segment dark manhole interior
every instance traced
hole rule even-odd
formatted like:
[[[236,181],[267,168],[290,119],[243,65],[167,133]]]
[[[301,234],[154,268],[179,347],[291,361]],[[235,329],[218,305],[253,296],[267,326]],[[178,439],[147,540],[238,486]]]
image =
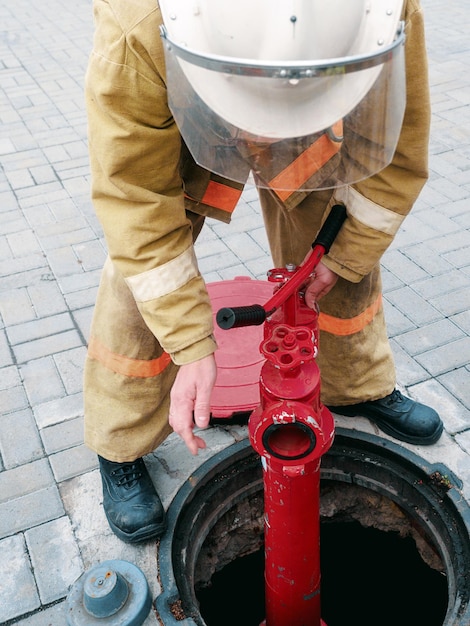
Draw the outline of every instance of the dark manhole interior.
[[[396,532],[365,528],[357,521],[338,523],[323,523],[321,528],[322,598],[322,618],[328,626],[418,626],[441,626],[445,616],[448,599],[446,580],[442,573],[433,569],[424,562],[411,538],[403,538]],[[259,626],[264,618],[264,554],[262,548],[252,554],[236,559],[213,575],[210,586],[196,591],[200,612],[207,626],[219,626],[222,614],[224,626]]]
[[[320,507],[321,526],[322,618],[327,626],[468,626],[470,622],[470,518],[468,505],[460,495],[461,483],[443,464],[429,464],[399,446],[366,434],[352,436],[345,429],[336,432],[335,444],[322,459]],[[178,620],[188,618],[199,626],[259,626],[264,618],[263,481],[260,458],[246,441],[230,447],[187,483],[168,511],[174,530],[161,541],[159,556],[161,579],[169,583],[156,604],[161,616],[178,605]]]

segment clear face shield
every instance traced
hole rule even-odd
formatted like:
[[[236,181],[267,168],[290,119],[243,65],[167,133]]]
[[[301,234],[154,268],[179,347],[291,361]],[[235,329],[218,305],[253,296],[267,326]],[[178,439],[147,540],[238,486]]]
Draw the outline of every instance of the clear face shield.
[[[393,41],[371,52],[320,60],[269,61],[212,54],[193,49],[171,38],[165,26],[160,27],[165,52],[169,105],[183,138],[195,161],[203,167],[226,178],[244,183],[251,172],[258,186],[288,191],[306,191],[334,188],[363,180],[383,169],[392,159],[400,133],[405,107],[404,30],[401,21]]]

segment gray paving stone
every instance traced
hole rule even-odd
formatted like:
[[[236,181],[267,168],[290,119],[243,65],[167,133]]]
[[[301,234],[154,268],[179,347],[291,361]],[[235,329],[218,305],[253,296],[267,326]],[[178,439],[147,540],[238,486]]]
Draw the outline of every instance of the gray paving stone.
[[[31,410],[28,408],[21,411],[10,413],[1,417],[0,422],[0,453],[5,468],[8,469],[30,463],[44,456],[44,451],[37,427],[34,419]],[[21,445],[18,445],[18,432],[21,432],[22,440]]]
[[[455,233],[451,236],[443,236],[432,239],[429,244],[432,249],[439,254],[443,254],[455,251],[456,250],[464,249],[468,244],[468,233],[464,231],[459,232]]]
[[[63,514],[63,508],[53,476],[48,463],[44,458],[29,464],[5,471],[0,474],[0,536],[4,537],[56,518]]]
[[[399,335],[395,337],[395,341],[406,350],[407,353],[413,356],[440,346],[464,336],[464,332],[457,325],[446,319],[441,319],[436,322]]]
[[[448,253],[444,257],[447,261],[456,267],[464,267],[470,265],[470,246],[467,245],[465,248]]]
[[[453,265],[441,257],[433,254],[429,246],[423,243],[418,243],[408,248],[404,251],[407,257],[409,258],[420,267],[425,270],[428,275],[433,277],[438,276],[442,289],[442,284],[443,282],[440,275],[451,272],[453,268]],[[427,281],[425,278],[423,282]]]
[[[49,458],[51,464],[55,479],[59,483],[60,483],[97,468],[97,455],[84,445],[79,445],[50,455]]]
[[[20,496],[34,492],[54,484],[52,473],[47,459],[41,459],[31,463],[23,465],[19,467],[5,471],[0,474],[0,502],[6,502]]]
[[[418,212],[413,210],[402,224],[399,231],[389,247],[389,252],[396,251],[401,253],[409,247],[417,243],[428,240],[435,236],[435,230],[425,222]],[[388,265],[388,258],[392,254],[387,254],[383,259]],[[417,271],[411,264],[409,267],[413,272]],[[395,258],[392,262],[396,263]],[[400,261],[397,255],[398,263]]]
[[[251,260],[259,258],[265,254],[264,250],[260,247],[256,241],[252,238],[250,233],[238,233],[226,239],[225,241],[228,246],[238,257],[242,263]]]
[[[13,346],[13,351],[18,363],[23,363],[46,356],[74,348],[82,345],[82,339],[75,330],[60,332],[56,334]]]
[[[7,277],[7,281],[11,281],[13,284],[18,279],[18,283],[21,283],[21,274],[26,273],[30,275],[37,269],[42,269],[47,268],[47,262],[43,254],[38,253],[27,256],[4,261],[0,261],[0,277]]]
[[[204,259],[208,257],[216,257],[224,255],[227,251],[227,247],[223,240],[222,240],[217,237],[207,235],[207,236],[198,238],[196,245],[196,251],[199,262]]]
[[[409,394],[412,398],[434,408],[440,415],[444,422],[446,431],[453,434],[463,431],[470,428],[470,412],[469,408],[460,402],[454,393],[446,386],[444,377],[440,377],[436,379],[430,379],[412,386],[408,388]]]
[[[67,199],[62,199],[55,201],[48,202],[48,207],[52,212],[57,221],[65,225],[68,223],[70,227],[68,231],[76,230],[81,223],[86,227],[86,222],[76,204],[71,197]]]
[[[237,256],[227,249],[225,249],[222,253],[214,254],[206,256],[198,257],[198,263],[200,271],[203,275],[217,268],[217,271],[221,271],[227,268],[233,267],[235,265],[239,265],[240,261]]]
[[[27,552],[23,535],[18,535],[0,540],[0,596],[2,600],[0,604],[0,623],[4,623],[38,608],[41,605]]]
[[[56,485],[55,485],[0,503],[0,538],[2,538],[28,529],[61,516],[64,514],[63,505]]]
[[[33,410],[36,421],[40,429],[83,415],[83,400],[82,393],[78,393],[73,395],[60,398],[35,406]]]
[[[22,288],[28,288],[37,282],[40,282],[44,280],[48,280],[52,275],[48,267],[38,267],[24,271],[22,270],[16,273],[8,275],[0,276],[0,303],[4,292]]]
[[[67,191],[59,184],[54,184],[45,189],[41,189],[37,188],[37,192],[38,193],[19,197],[19,204],[22,210],[51,202],[69,198]]]
[[[74,329],[72,318],[68,312],[56,315],[47,315],[45,310],[43,316],[39,319],[18,324],[11,326],[8,330],[8,337],[12,346],[32,341],[36,339],[47,337],[51,335]],[[54,296],[57,294],[57,286],[53,285]],[[28,289],[28,297],[33,289],[32,288]],[[46,294],[51,291],[46,288]],[[37,288],[37,293],[41,290]],[[33,298],[28,298],[31,302]]]
[[[450,318],[450,319],[464,331],[468,335],[470,335],[470,309],[465,311]]]
[[[94,308],[94,301],[93,305],[79,310],[74,311],[73,316],[78,327],[86,343],[88,343],[91,325]],[[96,302],[96,288],[94,292]]]
[[[80,262],[72,248],[73,247],[67,246],[54,249],[48,252],[48,260],[55,275],[60,276],[69,275],[77,273],[80,267]]]
[[[398,250],[394,249],[389,249],[383,263],[385,267],[399,278],[406,284],[409,284],[415,281],[426,277],[425,271]]]
[[[2,413],[6,414],[23,409],[28,407],[28,399],[22,386],[18,385],[10,388],[0,390],[0,405],[2,409]]]
[[[41,602],[45,605],[67,596],[70,587],[83,571],[83,565],[78,546],[74,536],[69,518],[64,516],[25,532],[25,537],[32,564]]]
[[[36,318],[28,292],[25,288],[21,288],[0,292],[0,311],[5,325],[16,324],[23,321],[29,321]]]
[[[22,211],[29,225],[34,229],[41,241],[44,250],[44,246],[42,242],[42,239],[38,230],[41,225],[46,224],[50,224],[51,222],[55,222],[53,215],[48,205],[44,204],[40,204],[25,208],[24,207]]]
[[[66,311],[67,307],[63,296],[58,285],[52,281],[49,275],[43,275],[42,280],[28,287],[28,292],[35,310],[37,317],[45,317],[57,314]]]
[[[101,242],[94,237],[92,240],[87,241],[73,245],[73,248],[78,258],[80,263],[85,271],[97,270],[101,269],[106,258],[106,253],[101,244]]]
[[[31,202],[31,198],[36,204],[39,199],[47,200],[48,197],[54,197],[57,192],[62,193],[62,186],[60,182],[56,181],[39,184],[34,184],[33,178],[28,174],[33,184],[23,185],[15,190],[21,204],[25,203],[26,207]]]
[[[55,361],[67,394],[70,395],[81,392],[83,383],[83,370],[86,354],[86,348],[83,346],[63,352],[54,356]]]
[[[464,337],[416,356],[416,361],[422,365],[431,375],[436,376],[446,373],[468,364],[470,351],[470,337]]]
[[[0,370],[5,367],[13,364],[13,359],[12,354],[9,343],[8,343],[5,331],[2,328],[0,331]]]
[[[22,189],[34,186],[34,180],[29,172],[25,171],[24,169],[13,171],[7,171],[6,173],[9,183],[14,190],[18,191]]]
[[[80,416],[42,429],[40,434],[46,453],[49,455],[77,446],[83,443],[83,417]]]
[[[430,303],[444,315],[447,317],[470,310],[470,289],[466,288],[455,292],[451,296],[447,294],[430,298]]]
[[[13,233],[7,236],[7,240],[14,256],[19,257],[41,252],[41,247],[37,238],[33,231],[28,229],[29,230],[24,230]]]
[[[62,216],[57,216],[58,208],[56,204],[52,207],[55,211],[54,215],[57,220],[45,226],[41,230],[41,239],[43,247],[49,257],[52,251],[64,248],[64,246],[68,246],[90,240],[93,236],[93,232],[83,218],[71,218],[67,215],[67,219],[62,219]],[[72,268],[76,270],[76,262],[72,262]],[[82,220],[83,227],[79,228]],[[60,262],[60,253],[58,253],[59,260]],[[68,206],[65,210],[68,211]]]
[[[12,192],[10,188],[0,193],[0,212],[4,213],[10,211],[15,210],[16,212],[17,207],[17,203],[15,195]]]
[[[411,287],[407,286],[387,293],[387,300],[400,310],[417,326],[431,323],[437,321],[440,316],[439,311],[437,310],[424,299],[419,296]]]
[[[67,294],[73,293],[77,291],[85,290],[89,288],[95,288],[99,285],[101,274],[101,267],[98,269],[85,272],[71,276],[59,277],[58,282],[62,293]]]
[[[431,378],[429,372],[423,367],[395,342],[394,339],[391,339],[391,346],[394,357],[396,369],[397,381],[403,387],[407,387]]]
[[[382,281],[383,292],[385,295],[390,291],[403,287],[404,285],[403,281],[385,267],[383,266],[381,269]]]
[[[16,210],[12,210],[7,212],[5,211],[2,216],[1,231],[2,234],[6,235],[7,244],[9,240],[8,236],[22,230],[26,229],[28,225],[22,216],[20,216]],[[11,257],[15,256],[12,251]]]
[[[416,325],[402,312],[396,307],[388,301],[388,294],[384,299],[383,304],[389,337],[396,337],[396,336],[406,332],[412,331],[416,329]]]
[[[468,368],[468,359],[467,357],[466,366],[462,367],[446,373],[438,377],[438,379],[463,405],[470,410],[470,372]]]
[[[470,277],[460,270],[456,269],[452,269],[443,274],[436,275],[430,271],[430,276],[423,280],[413,282],[413,290],[420,294],[424,298],[428,300],[434,297],[440,297],[449,294],[448,297],[452,298],[452,293],[464,288],[470,287]]]
[[[242,275],[247,275],[258,280],[267,281],[267,273],[272,267],[273,263],[270,257],[264,255],[263,257],[249,261],[247,261],[244,265],[247,271],[242,273]]]
[[[54,605],[48,608],[44,609],[16,622],[17,626],[63,626],[66,624],[67,614],[67,609],[65,601]]]
[[[23,380],[23,384],[25,388],[30,402],[32,406],[45,403],[51,400],[63,397],[64,393],[64,388],[63,383],[52,356],[42,358],[33,360],[20,366],[20,370]]]
[[[74,311],[78,309],[81,309],[93,306],[95,305],[98,288],[96,287],[70,293],[65,295],[66,301],[70,310]]]
[[[12,254],[11,255],[11,250],[8,244],[7,238],[4,236],[0,236],[0,259],[4,259],[11,258]]]

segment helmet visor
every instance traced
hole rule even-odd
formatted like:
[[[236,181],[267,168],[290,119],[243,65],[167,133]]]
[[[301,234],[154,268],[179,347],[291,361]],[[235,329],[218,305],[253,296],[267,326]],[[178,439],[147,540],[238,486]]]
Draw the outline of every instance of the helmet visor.
[[[198,54],[172,43],[162,26],[166,65],[169,105],[183,138],[196,162],[203,167],[226,178],[244,183],[251,171],[258,186],[288,191],[308,191],[338,187],[360,181],[380,171],[392,160],[402,124],[405,107],[404,33],[402,27],[392,44],[378,54],[360,57],[349,57],[318,62],[268,63]]]

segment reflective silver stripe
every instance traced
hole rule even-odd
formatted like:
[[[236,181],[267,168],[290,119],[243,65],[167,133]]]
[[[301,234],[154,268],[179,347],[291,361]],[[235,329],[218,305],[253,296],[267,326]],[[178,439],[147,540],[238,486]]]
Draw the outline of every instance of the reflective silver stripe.
[[[170,38],[164,25],[160,26],[160,34],[168,49],[172,50],[176,56],[192,64],[203,68],[228,74],[248,76],[290,79],[312,78],[322,76],[341,75],[377,66],[389,60],[405,42],[404,22],[400,22],[395,40],[390,44],[370,53],[322,60],[302,60],[294,61],[276,60],[268,61],[222,56],[194,50],[184,45],[180,45]]]
[[[176,290],[184,285],[199,274],[198,266],[193,246],[174,259],[156,268],[125,279],[137,302],[146,302],[166,295]]]
[[[337,189],[334,195],[336,201],[345,205],[348,213],[350,215],[366,226],[389,235],[393,236],[395,235],[406,216],[398,214],[391,210],[383,207],[366,198],[356,190],[349,186],[345,186]]]

